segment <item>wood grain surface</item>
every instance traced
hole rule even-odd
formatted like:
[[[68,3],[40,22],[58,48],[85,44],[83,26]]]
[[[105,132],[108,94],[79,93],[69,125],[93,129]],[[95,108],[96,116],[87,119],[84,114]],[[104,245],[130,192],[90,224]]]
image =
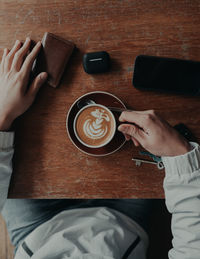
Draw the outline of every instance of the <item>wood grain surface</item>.
[[[158,112],[173,125],[181,122],[186,124],[200,141],[200,133],[199,98],[137,91],[132,85],[133,66],[136,55],[143,54],[196,60],[200,60],[200,2],[196,0],[173,0],[167,1],[139,0],[111,0],[107,1],[95,0],[75,0],[61,1],[45,0],[41,1],[31,0],[0,0],[0,52],[5,47],[11,48],[16,39],[23,41],[27,35],[34,40],[40,40],[46,30],[74,42],[77,47],[67,67],[60,87],[56,89],[51,88],[45,85],[41,90],[33,106],[17,121],[16,140],[16,149],[14,161],[14,170],[10,186],[9,197],[24,198],[64,198],[134,198],[138,197],[147,198],[159,198],[164,197],[162,185],[165,171],[160,171],[153,165],[143,165],[137,168],[130,158],[138,155],[140,148],[136,148],[129,142],[118,152],[106,157],[96,158],[87,156],[76,149],[70,141],[67,135],[65,125],[67,111],[76,98],[88,92],[98,90],[107,91],[116,95],[128,106],[137,110],[154,109]],[[82,66],[82,57],[85,52],[107,50],[112,58],[112,69],[110,73],[92,76],[85,73]]]

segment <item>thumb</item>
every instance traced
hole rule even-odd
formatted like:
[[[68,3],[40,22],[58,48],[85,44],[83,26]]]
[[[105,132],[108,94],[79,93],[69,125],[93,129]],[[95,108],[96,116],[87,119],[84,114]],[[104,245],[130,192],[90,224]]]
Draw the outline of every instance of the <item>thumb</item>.
[[[38,91],[42,85],[46,80],[48,75],[46,72],[43,72],[38,75],[37,76],[32,83],[29,89],[29,94],[32,95],[36,95]]]
[[[124,134],[126,134],[132,137],[140,143],[143,141],[144,135],[143,137],[143,132],[141,132],[141,131],[137,126],[128,124],[121,124],[118,128],[118,130],[122,132]]]

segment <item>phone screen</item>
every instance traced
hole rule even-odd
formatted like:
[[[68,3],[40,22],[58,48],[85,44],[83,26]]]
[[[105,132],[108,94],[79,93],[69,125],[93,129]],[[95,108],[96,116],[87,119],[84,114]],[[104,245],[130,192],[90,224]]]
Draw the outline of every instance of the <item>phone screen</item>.
[[[133,79],[133,84],[136,88],[140,89],[149,90],[155,90],[167,92],[171,92],[187,94],[196,95],[200,94],[200,62],[190,61],[186,60],[182,60],[170,58],[166,58],[150,56],[141,55],[136,57],[135,64]]]

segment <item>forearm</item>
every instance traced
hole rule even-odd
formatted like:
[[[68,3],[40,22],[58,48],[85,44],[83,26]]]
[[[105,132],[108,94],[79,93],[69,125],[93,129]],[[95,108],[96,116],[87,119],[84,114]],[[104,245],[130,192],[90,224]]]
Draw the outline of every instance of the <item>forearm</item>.
[[[193,150],[186,154],[178,157],[163,158],[166,170],[166,176],[164,182],[164,187],[166,199],[166,204],[169,211],[172,215],[172,223],[173,245],[173,249],[169,253],[169,258],[172,259],[190,259],[199,259],[200,249],[200,147],[196,144]]]
[[[1,132],[0,130],[0,211],[1,211],[3,207],[7,197],[10,180],[10,179],[12,172],[12,160],[14,152],[13,144],[14,140],[14,132]]]

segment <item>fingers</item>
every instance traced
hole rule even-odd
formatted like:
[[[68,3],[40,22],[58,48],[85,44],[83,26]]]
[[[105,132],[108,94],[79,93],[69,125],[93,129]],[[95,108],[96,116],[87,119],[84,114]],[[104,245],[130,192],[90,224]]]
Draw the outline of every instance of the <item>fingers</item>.
[[[144,111],[126,111],[122,112],[119,118],[119,121],[124,122],[130,122],[135,124],[139,127],[145,131],[146,131],[147,126],[148,126],[150,121],[154,118],[155,118],[155,112],[152,110],[148,110]]]
[[[18,39],[15,43],[15,44],[8,54],[6,56],[4,62],[4,69],[7,71],[9,71],[12,65],[13,59],[16,52],[20,49],[21,43]]]
[[[28,91],[27,95],[34,97],[35,97],[38,91],[43,84],[46,80],[48,75],[47,74],[46,72],[43,72],[41,73],[35,78],[30,87]]]
[[[3,72],[5,68],[4,68],[6,56],[8,55],[9,51],[7,48],[5,48],[3,54],[0,66],[2,72]]]
[[[21,70],[24,75],[29,74],[31,70],[33,63],[39,52],[41,47],[41,42],[38,42],[30,53],[26,58],[22,66]]]
[[[131,138],[133,142],[136,147],[140,146],[140,144],[136,139],[132,137],[133,138]]]
[[[142,126],[143,122],[142,114],[136,111],[126,111],[122,112],[119,118],[119,121],[124,122],[130,122],[135,123],[140,126]]]
[[[3,54],[1,63],[4,63],[5,61],[6,56],[8,55],[9,51],[7,48],[5,48]]]
[[[130,136],[131,135],[125,134],[124,134],[126,141],[129,141],[131,139],[133,142],[135,146],[139,146],[140,144],[135,138]]]
[[[15,71],[19,71],[21,68],[25,56],[29,50],[31,42],[30,38],[26,38],[26,40],[21,48],[15,53],[12,65],[12,69],[17,70]]]
[[[122,132],[124,134],[129,135],[132,139],[133,137],[132,141],[133,139],[134,144],[139,145],[137,144],[143,143],[144,139],[146,136],[145,137],[145,132],[140,129],[136,126],[128,124],[121,124],[118,128],[118,130]]]
[[[124,134],[126,141],[129,141],[131,138],[131,136],[127,134]]]

